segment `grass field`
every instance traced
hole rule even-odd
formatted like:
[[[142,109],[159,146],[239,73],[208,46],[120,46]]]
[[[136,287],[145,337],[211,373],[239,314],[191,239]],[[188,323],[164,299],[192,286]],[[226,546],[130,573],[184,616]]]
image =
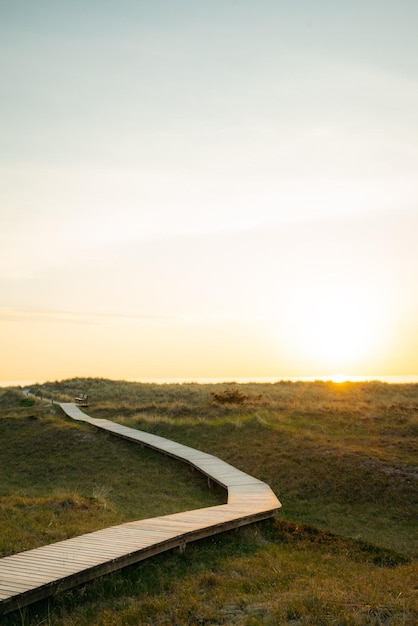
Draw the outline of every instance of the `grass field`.
[[[93,379],[76,379],[31,387],[36,394],[45,398],[72,400],[77,393],[89,393],[89,415],[110,419],[158,434],[211,453],[270,484],[284,506],[276,519],[189,546],[184,555],[167,554],[25,610],[22,614],[7,616],[5,624],[97,625],[156,624],[377,624],[418,624],[417,589],[417,442],[418,386],[377,383],[293,383],[230,385],[155,385]],[[0,547],[3,555],[122,521],[222,502],[223,491],[208,492],[205,481],[177,463],[128,443],[96,432],[85,424],[71,423],[57,413],[57,409],[38,400],[30,407],[15,388],[0,391],[1,436]],[[150,485],[159,490],[155,498],[151,494]]]

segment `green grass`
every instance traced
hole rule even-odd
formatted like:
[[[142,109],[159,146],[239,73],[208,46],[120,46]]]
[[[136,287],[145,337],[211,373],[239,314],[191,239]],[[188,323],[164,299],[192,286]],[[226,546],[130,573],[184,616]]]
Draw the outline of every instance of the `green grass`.
[[[184,555],[166,554],[29,608],[18,615],[7,616],[5,624],[50,625],[201,624],[337,624],[414,625],[418,623],[417,592],[417,439],[418,385],[390,385],[382,383],[281,383],[273,385],[149,385],[94,379],[74,379],[32,388],[42,397],[69,400],[82,391],[89,394],[89,415],[110,419],[156,433],[216,455],[271,485],[284,505],[277,519],[190,545]],[[22,523],[15,533],[26,546],[66,527],[64,534],[83,529],[89,516],[105,526],[113,515],[123,521],[140,505],[129,501],[132,493],[131,481],[139,479],[134,465],[143,455],[152,474],[164,483],[174,478],[177,486],[182,470],[159,455],[149,453],[156,463],[151,467],[146,451],[131,453],[137,446],[102,435],[83,424],[70,423],[39,403],[22,407],[20,394],[8,389],[1,398],[3,432],[8,438],[0,471],[6,478],[0,487],[0,497],[13,511],[0,519],[1,538],[26,515],[47,511],[36,532],[25,538]],[[120,466],[119,500],[105,465]],[[40,440],[50,442],[49,473],[44,466],[45,458],[37,450]],[[221,494],[205,492],[201,482],[193,486],[193,497],[216,499]],[[8,460],[18,443],[25,448],[11,468]],[[63,451],[73,441],[74,463]],[[143,511],[152,507],[145,493]],[[38,459],[33,470],[26,457]],[[196,475],[186,473],[186,484]],[[173,484],[162,493],[175,491]],[[91,473],[97,462],[98,474]],[[36,505],[31,498],[43,499]]]
[[[207,491],[205,480],[200,474],[189,472],[185,465],[147,449],[142,449],[136,444],[104,434],[90,426],[65,419],[61,410],[56,407],[45,407],[40,402],[28,408],[18,399],[14,408],[10,393],[0,391],[0,477],[0,557],[126,521],[212,505],[225,501],[226,495],[220,490]]]

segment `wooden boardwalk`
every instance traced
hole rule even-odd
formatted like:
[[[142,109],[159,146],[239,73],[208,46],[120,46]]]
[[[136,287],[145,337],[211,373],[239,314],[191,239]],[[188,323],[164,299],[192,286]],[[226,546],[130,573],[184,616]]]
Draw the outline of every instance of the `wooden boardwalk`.
[[[213,456],[155,435],[133,429],[108,420],[91,418],[72,403],[61,403],[62,410],[72,419],[85,421],[99,428],[184,461],[207,476],[209,481],[213,481],[227,489],[228,499],[226,504],[121,524],[0,559],[0,615],[17,609],[65,590],[173,548],[183,550],[187,543],[273,516],[281,505],[269,486]]]

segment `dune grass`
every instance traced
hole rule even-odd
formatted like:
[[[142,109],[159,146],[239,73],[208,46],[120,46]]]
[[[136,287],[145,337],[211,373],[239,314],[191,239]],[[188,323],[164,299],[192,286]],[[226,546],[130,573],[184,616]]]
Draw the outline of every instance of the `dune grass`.
[[[73,422],[65,418],[60,408],[37,402],[31,406],[19,393],[0,392],[0,477],[0,556],[3,556],[127,521],[216,504],[225,501],[226,495],[222,490],[207,490],[205,481],[201,475],[189,472],[185,465],[127,441],[100,432],[86,424]]]
[[[159,434],[218,456],[270,484],[284,505],[278,518],[189,546],[184,555],[166,554],[25,610],[21,615],[7,616],[5,624],[98,625],[153,624],[370,624],[418,624],[417,591],[417,453],[418,385],[390,385],[382,383],[280,383],[273,385],[149,385],[93,379],[74,379],[32,388],[42,397],[69,400],[82,391],[89,394],[89,413]],[[129,515],[133,503],[118,502],[109,488],[111,477],[101,482],[90,476],[90,457],[100,456],[97,449],[106,445],[105,460],[109,454],[132,476],[134,460],[130,459],[128,442],[114,442],[83,425],[72,424],[35,406],[8,408],[5,401],[2,413],[7,422],[8,448],[18,441],[22,427],[28,451],[36,446],[28,433],[35,426],[42,426],[42,441],[54,422],[52,441],[66,437],[84,441],[78,462],[79,478],[72,480],[68,466],[61,472],[66,488],[52,503],[48,473],[18,472],[22,459],[9,471],[0,491],[19,509],[17,498],[42,497],[50,519],[61,520],[54,527],[71,526],[71,516],[81,519],[90,507],[103,515],[103,525],[107,525],[107,515]],[[65,459],[58,448],[50,453],[55,475]],[[121,483],[123,492],[132,490],[129,483]],[[107,493],[100,493],[102,485],[107,485]],[[7,518],[0,527],[7,528]]]

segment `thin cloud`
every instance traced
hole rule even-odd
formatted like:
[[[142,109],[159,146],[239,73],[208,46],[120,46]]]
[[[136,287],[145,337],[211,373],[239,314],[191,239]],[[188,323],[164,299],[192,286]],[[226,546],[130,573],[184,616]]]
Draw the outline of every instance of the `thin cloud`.
[[[152,314],[130,314],[111,312],[89,312],[43,309],[30,309],[0,308],[0,321],[7,322],[19,322],[23,321],[69,323],[94,323],[98,320],[113,319],[122,319],[151,321],[149,320],[166,321],[175,319],[175,317]]]

